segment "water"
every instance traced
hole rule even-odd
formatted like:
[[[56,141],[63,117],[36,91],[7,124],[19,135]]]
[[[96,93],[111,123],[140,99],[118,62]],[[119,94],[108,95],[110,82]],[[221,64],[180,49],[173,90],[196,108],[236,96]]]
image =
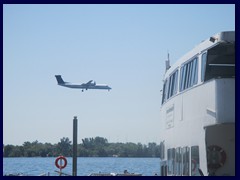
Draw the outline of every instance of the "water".
[[[92,173],[96,173],[100,172],[105,173],[123,173],[124,170],[128,170],[128,172],[133,173],[140,173],[145,176],[153,176],[156,172],[159,176],[160,168],[160,158],[98,158],[93,157],[89,158],[77,158],[77,176],[86,176]],[[3,175],[13,173],[11,174],[21,173],[25,175],[39,175],[43,173],[47,173],[49,172],[51,176],[59,175],[54,170],[58,170],[55,165],[55,158],[48,158],[36,157],[34,158],[3,158]],[[67,166],[63,169],[63,173],[72,174],[72,158],[67,158],[67,162],[68,162]]]

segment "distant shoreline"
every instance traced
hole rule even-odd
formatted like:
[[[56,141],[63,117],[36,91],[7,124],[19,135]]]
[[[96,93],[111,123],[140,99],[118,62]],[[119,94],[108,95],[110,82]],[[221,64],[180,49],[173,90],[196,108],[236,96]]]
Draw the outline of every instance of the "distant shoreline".
[[[86,138],[82,139],[82,143],[77,145],[78,150],[77,157],[112,157],[116,158],[121,157],[131,158],[133,157],[140,158],[144,157],[148,158],[153,157],[160,157],[160,146],[153,142],[147,144],[149,145],[144,145],[140,143],[134,143],[130,142],[124,143],[109,143],[107,139],[102,137],[98,137],[92,138]],[[67,157],[72,157],[72,144],[68,137],[64,137],[56,144],[46,143],[42,143],[37,141],[29,142],[30,141],[24,142],[22,146],[16,145],[17,146],[11,145],[3,145],[3,157],[56,157],[60,155]]]

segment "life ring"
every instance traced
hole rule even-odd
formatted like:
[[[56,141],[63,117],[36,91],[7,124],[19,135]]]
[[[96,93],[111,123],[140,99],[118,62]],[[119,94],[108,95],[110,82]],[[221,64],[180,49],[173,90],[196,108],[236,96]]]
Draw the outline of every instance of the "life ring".
[[[58,156],[55,161],[55,166],[60,169],[62,169],[66,167],[67,163],[67,159],[63,156]],[[58,163],[60,159],[61,162],[63,160],[64,161],[63,165],[59,165]]]
[[[192,171],[193,173],[196,169],[197,163],[195,159],[192,159],[192,163],[191,168],[192,166]]]
[[[211,169],[217,169],[221,167],[225,164],[226,158],[226,152],[220,147],[216,145],[212,145],[208,147],[208,168]]]

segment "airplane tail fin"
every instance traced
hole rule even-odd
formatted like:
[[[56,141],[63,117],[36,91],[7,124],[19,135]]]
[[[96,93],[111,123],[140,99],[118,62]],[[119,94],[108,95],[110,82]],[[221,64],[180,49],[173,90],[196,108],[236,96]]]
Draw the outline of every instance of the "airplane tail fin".
[[[62,78],[61,75],[55,75],[55,76],[57,80],[58,84],[64,84],[65,83]]]

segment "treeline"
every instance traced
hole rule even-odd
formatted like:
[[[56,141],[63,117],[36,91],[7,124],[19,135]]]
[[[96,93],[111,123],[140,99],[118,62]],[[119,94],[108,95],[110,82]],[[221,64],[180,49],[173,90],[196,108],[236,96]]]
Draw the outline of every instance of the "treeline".
[[[94,138],[88,138],[82,139],[82,143],[78,145],[78,157],[116,157],[114,156],[121,157],[159,157],[160,153],[160,146],[155,143],[148,143],[148,145],[144,145],[140,143],[135,144],[130,142],[126,143],[109,143],[107,139],[102,137],[96,137]],[[72,157],[72,143],[69,138],[63,137],[57,144],[41,143],[37,141],[31,142],[24,142],[22,146],[6,145],[4,147],[3,153],[4,157],[56,157],[62,155],[68,157]]]

